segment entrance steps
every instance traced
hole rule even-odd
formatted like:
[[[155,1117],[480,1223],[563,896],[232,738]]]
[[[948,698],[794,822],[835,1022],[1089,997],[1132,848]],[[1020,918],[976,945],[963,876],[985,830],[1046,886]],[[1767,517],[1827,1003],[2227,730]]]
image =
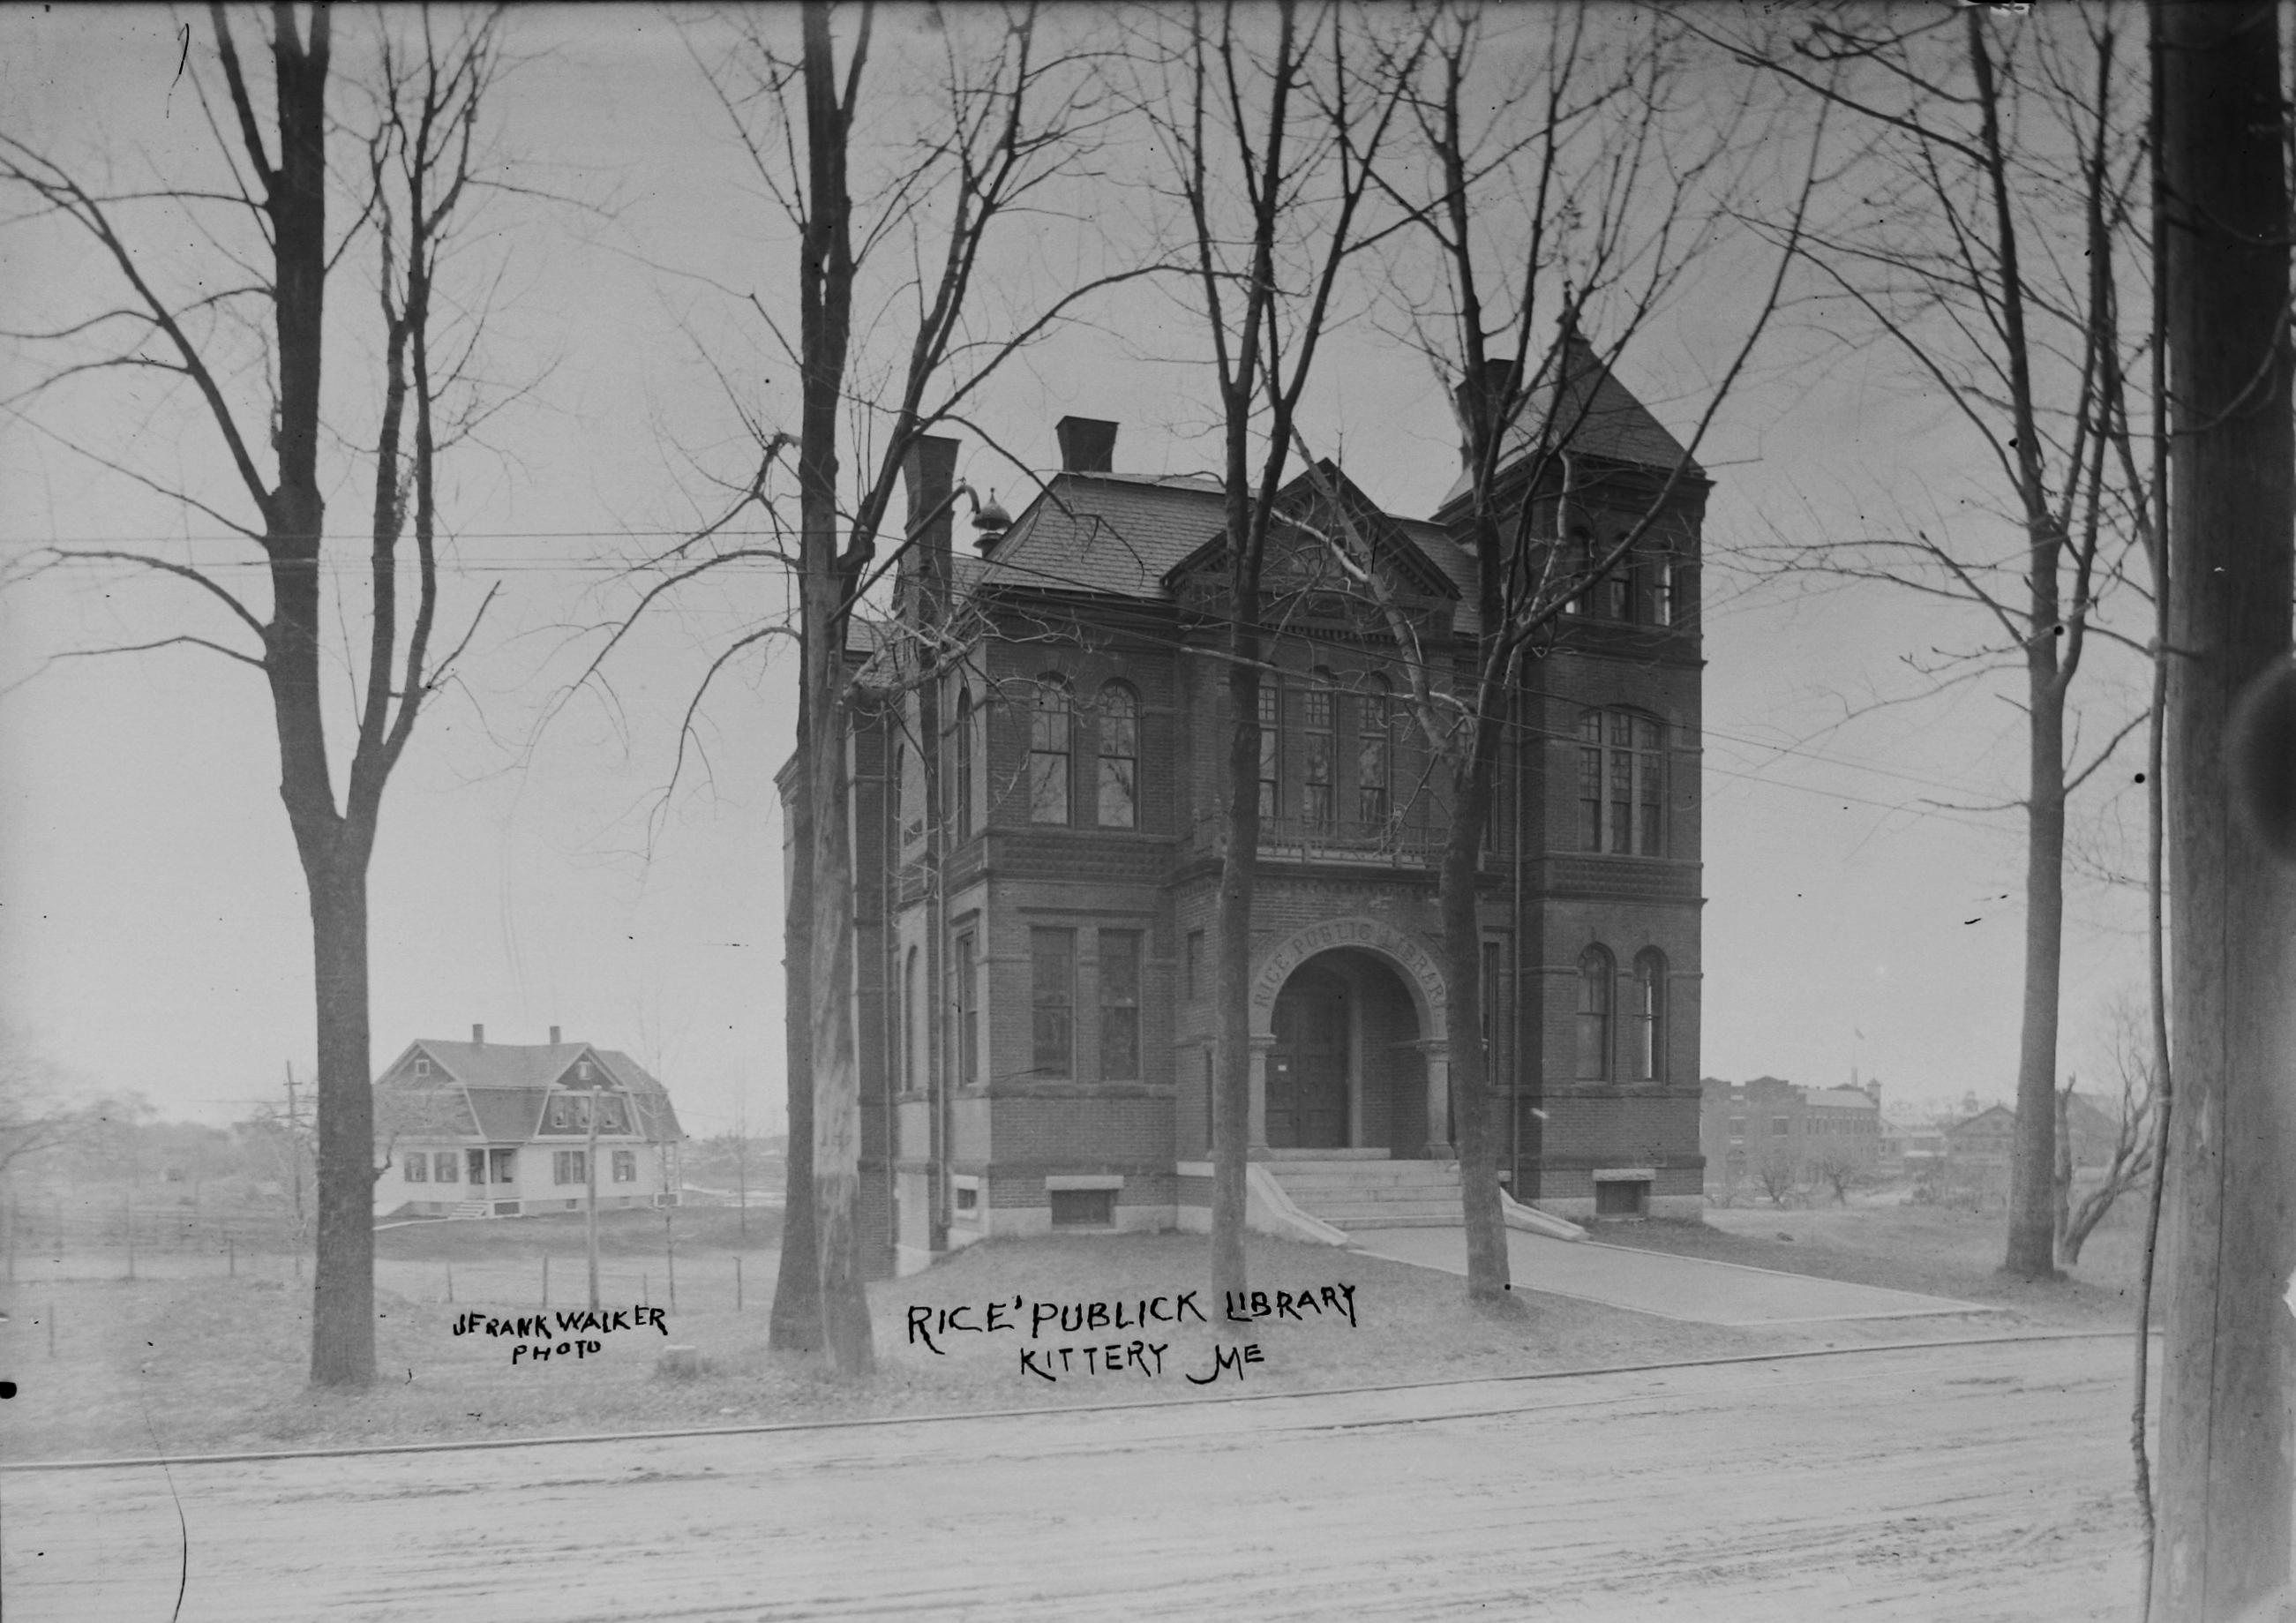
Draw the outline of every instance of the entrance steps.
[[[460,1201],[455,1204],[447,1214],[449,1219],[472,1219],[485,1218],[490,1215],[489,1203],[482,1200]]]
[[[1342,1230],[1399,1227],[1458,1226],[1463,1223],[1459,1170],[1456,1162],[1417,1160],[1403,1160],[1365,1159],[1314,1160],[1287,1157],[1262,1162],[1300,1210]]]

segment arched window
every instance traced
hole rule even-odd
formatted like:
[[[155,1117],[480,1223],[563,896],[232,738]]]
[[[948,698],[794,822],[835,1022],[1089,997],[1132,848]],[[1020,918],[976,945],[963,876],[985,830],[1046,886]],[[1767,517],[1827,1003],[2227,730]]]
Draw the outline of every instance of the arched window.
[[[1579,723],[1579,843],[1583,850],[1646,856],[1665,855],[1664,785],[1666,764],[1661,725],[1652,717],[1622,710],[1583,712]]]
[[[1391,687],[1385,676],[1374,674],[1366,678],[1357,708],[1357,760],[1358,821],[1371,830],[1382,826],[1389,821],[1392,754],[1391,735]]]
[[[968,839],[972,832],[973,784],[973,707],[969,691],[961,690],[957,700],[955,742],[955,770],[947,790],[953,801],[951,820],[958,840]]]
[[[1610,954],[1600,946],[1589,946],[1578,959],[1576,1075],[1582,1080],[1608,1080],[1611,1075],[1611,1033],[1614,963]]]
[[[1330,670],[1317,667],[1311,674],[1309,686],[1304,691],[1302,709],[1303,759],[1301,816],[1310,828],[1329,828],[1336,813],[1336,778],[1335,684]]]
[[[1635,958],[1632,1014],[1633,1076],[1637,1080],[1666,1080],[1669,1073],[1667,1019],[1668,971],[1665,955],[1655,947],[1644,949]]]
[[[1101,688],[1098,703],[1098,823],[1103,827],[1134,828],[1138,823],[1138,700],[1133,690],[1122,682],[1111,681]]]
[[[1274,821],[1280,812],[1280,764],[1282,757],[1282,724],[1283,697],[1281,678],[1272,673],[1262,674],[1258,694],[1258,715],[1259,728],[1259,814],[1263,824]]]
[[[1064,676],[1050,673],[1038,676],[1032,713],[1029,770],[1030,819],[1031,823],[1065,824],[1070,821],[1070,790],[1071,709],[1070,687]]]

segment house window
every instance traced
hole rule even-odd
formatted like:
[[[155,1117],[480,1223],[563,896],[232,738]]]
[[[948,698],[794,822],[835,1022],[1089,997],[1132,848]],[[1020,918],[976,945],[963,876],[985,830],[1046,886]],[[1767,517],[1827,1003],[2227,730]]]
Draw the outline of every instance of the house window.
[[[1742,1140],[1744,1136],[1745,1119],[1742,1117],[1728,1118],[1727,1129],[1729,1137],[1733,1140]]]
[[[1073,1055],[1075,930],[1065,929],[1032,928],[1030,931],[1033,1040],[1033,1068],[1039,1076],[1067,1077],[1072,1075]]]
[[[497,1184],[508,1184],[516,1182],[516,1149],[500,1148],[488,1152],[491,1161],[491,1181]]]
[[[1030,750],[1029,762],[1030,822],[1040,824],[1064,824],[1070,822],[1070,693],[1066,680],[1054,673],[1040,676],[1031,715]]]
[[[433,1178],[437,1183],[459,1183],[459,1157],[456,1152],[443,1151],[435,1152]]]
[[[417,1152],[409,1154],[403,1164],[403,1179],[408,1183],[423,1183],[428,1181],[429,1156],[427,1152]]]
[[[1304,743],[1301,813],[1304,822],[1312,828],[1328,828],[1335,814],[1335,774],[1334,696],[1331,671],[1319,668],[1312,673],[1310,684],[1303,694],[1302,714]]]
[[[1051,1222],[1054,1226],[1086,1226],[1104,1227],[1112,1225],[1116,1191],[1110,1189],[1093,1190],[1054,1190],[1048,1192],[1051,1204]]]
[[[1591,582],[1594,562],[1594,539],[1591,532],[1582,526],[1572,529],[1563,553],[1562,579],[1556,585],[1566,595],[1562,612],[1576,616],[1591,612]]]
[[[1771,1124],[1773,1136],[1788,1136],[1790,1132],[1790,1119],[1785,1117],[1773,1117]]]
[[[1634,1073],[1636,1079],[1663,1081],[1666,1078],[1667,1037],[1666,1028],[1667,966],[1664,955],[1653,947],[1638,954],[1635,964],[1633,1018]]]
[[[956,1045],[955,1071],[960,1086],[972,1086],[978,1082],[979,1039],[979,1014],[974,935],[967,931],[956,939],[953,970],[954,998],[956,1018],[954,1023]]]
[[[413,1074],[418,1078],[425,1078],[430,1075],[430,1061],[426,1057],[418,1057],[414,1061]]]
[[[1187,932],[1185,944],[1185,995],[1189,1001],[1194,1002],[1201,996],[1205,932],[1200,929]]]
[[[1138,1080],[1141,1076],[1140,1021],[1140,936],[1139,932],[1102,930],[1099,934],[1099,974],[1101,1077],[1103,1080]]]
[[[562,1096],[551,1101],[549,1114],[549,1125],[554,1129],[564,1130],[571,1127],[571,1117],[569,1101]]]
[[[1621,710],[1584,712],[1578,725],[1580,764],[1580,845],[1584,850],[1648,856],[1664,855],[1663,785],[1665,764],[1660,725],[1652,717]]]
[[[1676,623],[1676,565],[1671,551],[1662,545],[1653,550],[1648,567],[1649,590],[1652,623],[1660,627],[1670,627]]]
[[[1604,616],[1614,620],[1628,621],[1632,619],[1632,581],[1628,568],[1622,562],[1614,565],[1601,584],[1599,590]]]
[[[636,1183],[637,1175],[637,1154],[636,1151],[624,1149],[612,1152],[611,1177],[614,1183]]]
[[[1375,675],[1369,677],[1357,705],[1357,820],[1368,829],[1386,824],[1390,816],[1390,788],[1391,771],[1391,690],[1385,677]]]
[[[1282,693],[1280,677],[1263,673],[1258,692],[1257,710],[1259,728],[1259,815],[1263,823],[1276,819],[1280,810]]]
[[[977,1185],[959,1184],[955,1189],[955,1209],[961,1213],[972,1213],[978,1210],[980,1192]]]
[[[587,1178],[586,1152],[578,1150],[554,1151],[553,1182],[561,1185],[586,1183]]]
[[[922,963],[919,949],[913,947],[908,951],[901,999],[901,1068],[903,1090],[913,1091],[919,1086],[919,1046],[925,1036],[922,988]]]
[[[951,817],[958,840],[969,838],[972,832],[973,708],[970,692],[960,691],[957,701],[955,736],[955,770],[947,789],[953,803]]]
[[[1098,823],[1103,827],[1129,828],[1136,826],[1138,794],[1138,700],[1132,689],[1120,682],[1109,682],[1101,690],[1098,710]]]
[[[1611,955],[1601,946],[1589,946],[1578,959],[1578,991],[1577,1018],[1577,1077],[1587,1080],[1606,1080],[1611,1073],[1610,1036],[1614,970]]]
[[[578,1062],[576,1069],[578,1079],[586,1082],[594,1079],[594,1072],[592,1062],[586,1060]]]

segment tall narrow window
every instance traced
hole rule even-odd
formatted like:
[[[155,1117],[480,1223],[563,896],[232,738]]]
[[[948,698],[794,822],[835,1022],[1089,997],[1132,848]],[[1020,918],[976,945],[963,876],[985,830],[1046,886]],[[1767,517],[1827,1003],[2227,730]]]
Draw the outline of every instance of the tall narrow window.
[[[1334,697],[1331,672],[1319,668],[1313,672],[1302,701],[1303,758],[1301,816],[1309,827],[1328,827],[1334,816],[1336,742],[1334,730]]]
[[[1040,1076],[1065,1078],[1073,1074],[1075,930],[1067,929],[1034,928],[1030,929],[1033,1069]]]
[[[1500,1018],[1499,1004],[1502,983],[1502,947],[1498,941],[1486,940],[1482,945],[1480,987],[1480,1031],[1486,1053],[1494,1062],[1498,1055],[1494,1043],[1494,1033],[1503,1029]]]
[[[1578,727],[1580,767],[1579,774],[1580,847],[1592,852],[1602,849],[1603,763],[1602,712],[1590,710],[1582,715]]]
[[[955,1069],[959,1086],[973,1086],[979,1080],[979,1012],[975,935],[969,932],[960,935],[955,941],[952,973],[954,981],[955,1029],[957,1048]]]
[[[1048,674],[1039,677],[1032,712],[1029,763],[1029,803],[1031,823],[1065,824],[1070,819],[1070,693],[1066,681],[1059,676]]]
[[[958,840],[969,839],[972,832],[973,734],[973,706],[969,692],[961,692],[957,700],[954,748],[955,766],[948,789],[952,802],[950,819]]]
[[[1651,614],[1652,625],[1670,627],[1676,620],[1675,589],[1675,564],[1671,551],[1662,545],[1653,550],[1649,567]]]
[[[1622,711],[1587,711],[1580,718],[1580,845],[1585,849],[1646,856],[1665,855],[1663,728],[1654,718]]]
[[[1625,560],[1615,564],[1601,584],[1600,594],[1604,617],[1615,620],[1626,621],[1632,619],[1632,578]],[[1606,554],[1615,545],[1614,541],[1604,547]]]
[[[1562,563],[1562,579],[1557,584],[1567,594],[1562,611],[1575,616],[1592,612],[1592,573],[1595,556],[1593,535],[1585,527],[1574,527],[1564,546]]]
[[[1103,827],[1134,828],[1137,822],[1139,742],[1138,737],[1138,701],[1131,687],[1119,682],[1110,682],[1101,689],[1098,709],[1098,822]]]
[[[1141,1076],[1140,1015],[1140,974],[1141,935],[1136,931],[1101,930],[1098,934],[1101,1080],[1138,1080]]]
[[[919,1048],[924,1037],[927,1022],[923,1018],[921,978],[922,969],[920,950],[912,947],[907,955],[902,996],[902,1048],[901,1069],[903,1091],[914,1091],[919,1085],[921,1067],[918,1062]]]
[[[1194,1002],[1201,996],[1205,931],[1196,929],[1186,933],[1185,947],[1185,995],[1188,1001]]]
[[[1666,1018],[1667,964],[1664,955],[1655,947],[1640,952],[1636,960],[1633,990],[1634,1042],[1634,1077],[1639,1080],[1666,1080],[1668,1076]]]
[[[1376,674],[1368,678],[1357,704],[1357,820],[1369,829],[1382,826],[1389,821],[1392,750],[1391,742],[1391,690],[1386,678]]]
[[[1280,783],[1282,694],[1281,679],[1270,674],[1263,674],[1258,693],[1258,713],[1259,728],[1259,813],[1263,823],[1272,821],[1280,814]]]
[[[1576,1075],[1582,1080],[1607,1080],[1611,1073],[1611,1033],[1614,964],[1610,954],[1600,946],[1589,946],[1578,959]]]

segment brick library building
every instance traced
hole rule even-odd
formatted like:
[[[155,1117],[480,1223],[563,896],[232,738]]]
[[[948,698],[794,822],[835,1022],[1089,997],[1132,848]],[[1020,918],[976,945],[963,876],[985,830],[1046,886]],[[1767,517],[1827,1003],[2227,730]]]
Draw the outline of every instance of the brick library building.
[[[1262,831],[1251,929],[1250,1147],[1255,1221],[1267,1201],[1343,1229],[1460,1221],[1448,1056],[1461,1041],[1488,1044],[1499,1173],[1515,1200],[1566,1218],[1693,1214],[1700,1205],[1700,541],[1709,482],[1649,413],[1575,337],[1562,402],[1534,393],[1511,439],[1516,493],[1532,478],[1533,545],[1595,559],[1664,498],[1643,545],[1560,616],[1513,694],[1481,883],[1485,1029],[1451,1029],[1436,893],[1448,785],[1406,703],[1414,660],[1440,688],[1470,663],[1477,636],[1473,560],[1458,539],[1464,480],[1428,520],[1383,514],[1331,465],[1292,486],[1268,542],[1259,796]],[[865,695],[851,748],[865,1264],[879,1277],[989,1235],[1208,1228],[1222,783],[1227,734],[1223,493],[1213,478],[1121,471],[1116,423],[1068,417],[1057,425],[1062,463],[1018,517],[980,508],[956,542],[954,439],[923,439],[906,467],[910,521],[889,620],[856,624],[849,653]],[[1414,635],[1406,646],[1332,557],[1325,505],[1348,503]]]

